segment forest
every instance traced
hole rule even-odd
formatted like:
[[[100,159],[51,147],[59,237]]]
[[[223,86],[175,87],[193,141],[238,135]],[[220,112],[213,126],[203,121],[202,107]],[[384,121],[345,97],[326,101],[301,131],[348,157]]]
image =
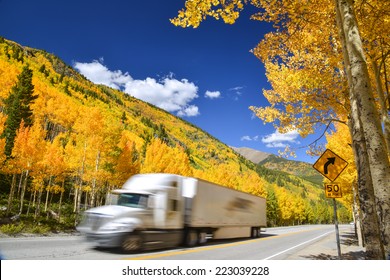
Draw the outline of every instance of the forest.
[[[322,186],[283,171],[273,171],[250,162],[206,132],[183,120],[165,111],[112,88],[92,83],[57,57],[44,51],[23,46],[1,37],[0,43],[0,231],[4,234],[14,235],[29,232],[41,234],[63,231],[73,231],[83,211],[89,208],[104,204],[107,193],[114,188],[119,188],[131,176],[138,173],[171,173],[200,178],[267,198],[267,214],[269,226],[311,223],[333,223],[333,211],[330,201],[324,197]],[[346,192],[345,199],[339,202],[339,219],[343,222],[351,222],[351,196]]]

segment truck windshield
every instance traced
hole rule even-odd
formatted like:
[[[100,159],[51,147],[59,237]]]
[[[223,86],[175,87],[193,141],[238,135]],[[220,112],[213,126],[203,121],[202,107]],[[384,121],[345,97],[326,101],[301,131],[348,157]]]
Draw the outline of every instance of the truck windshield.
[[[129,207],[140,208],[145,208],[147,207],[148,195],[143,194],[129,193],[119,193],[121,194],[115,193],[111,193],[108,198],[107,203],[109,205],[117,205]]]

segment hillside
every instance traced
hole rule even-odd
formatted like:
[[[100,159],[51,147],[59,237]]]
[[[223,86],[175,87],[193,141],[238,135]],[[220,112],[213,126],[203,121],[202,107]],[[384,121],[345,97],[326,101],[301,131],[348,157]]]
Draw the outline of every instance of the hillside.
[[[305,162],[290,160],[268,153],[245,147],[239,148],[231,147],[236,151],[244,157],[254,163],[264,167],[271,170],[280,171],[293,175],[297,176],[308,181],[320,186],[322,186],[323,178],[318,172],[314,170],[311,164]]]
[[[232,147],[233,151],[234,150],[247,159],[257,164],[264,160],[266,160],[268,157],[272,155],[272,154],[260,151],[245,147]]]
[[[314,169],[311,164],[305,162],[290,160],[273,155],[271,155],[258,164],[270,169],[283,171],[287,173],[292,174],[314,183],[322,186],[323,182],[323,177],[316,171]]]
[[[277,209],[269,213],[271,224],[290,224],[312,222],[328,222],[332,210],[328,204],[322,200],[321,193],[312,183],[288,174],[281,174],[266,168],[257,166],[240,155],[228,146],[201,129],[165,111],[122,92],[105,86],[93,84],[53,54],[23,46],[0,37],[0,136],[0,191],[1,197],[0,206],[8,210],[0,212],[3,217],[18,213],[36,218],[47,216],[49,212],[60,220],[59,215],[66,213],[68,219],[77,219],[79,212],[90,207],[103,204],[107,192],[122,185],[127,178],[136,173],[157,172],[174,173],[197,177],[258,195],[268,197],[269,209]],[[15,102],[28,102],[18,95],[30,82],[33,86],[33,96],[27,105],[15,107]],[[31,108],[30,119],[17,119],[19,108]],[[22,73],[32,72],[32,80],[21,79]],[[9,132],[19,120],[13,134]],[[6,154],[7,148],[12,147],[12,153]]]

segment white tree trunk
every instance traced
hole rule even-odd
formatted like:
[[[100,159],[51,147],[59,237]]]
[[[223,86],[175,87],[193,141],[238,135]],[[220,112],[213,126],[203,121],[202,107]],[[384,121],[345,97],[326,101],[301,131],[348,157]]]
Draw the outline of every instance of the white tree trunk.
[[[369,77],[366,59],[364,53],[356,19],[354,13],[352,0],[336,0],[336,8],[340,13],[341,23],[345,39],[345,45],[349,60],[350,66],[351,79],[348,79],[349,84],[350,94],[356,100],[359,112],[359,117],[363,132],[366,144],[370,170],[372,179],[372,184],[375,192],[376,202],[382,236],[382,241],[385,247],[386,255],[390,255],[390,193],[389,189],[390,175],[390,163],[381,125],[379,113],[376,108]]]

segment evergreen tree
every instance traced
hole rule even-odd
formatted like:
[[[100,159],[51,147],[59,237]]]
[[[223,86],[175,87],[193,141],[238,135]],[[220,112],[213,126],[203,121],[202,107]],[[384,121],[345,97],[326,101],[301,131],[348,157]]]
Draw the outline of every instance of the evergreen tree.
[[[277,198],[273,189],[272,188],[268,190],[267,195],[267,206],[266,208],[268,225],[270,226],[274,226],[278,224],[279,220],[280,208],[279,210],[278,202]]]
[[[9,158],[11,155],[14,144],[14,141],[16,136],[16,132],[19,128],[22,121],[23,120],[25,127],[31,126],[33,122],[32,117],[33,113],[29,105],[37,98],[37,95],[33,95],[34,91],[34,87],[32,83],[32,77],[33,73],[31,69],[27,66],[25,66],[22,71],[18,78],[17,84],[12,87],[9,97],[4,101],[4,112],[8,117],[4,125],[5,126],[3,134],[0,136],[6,139],[5,152],[6,156]]]
[[[125,123],[128,119],[125,112],[123,112],[121,119],[122,124],[126,124]]]

